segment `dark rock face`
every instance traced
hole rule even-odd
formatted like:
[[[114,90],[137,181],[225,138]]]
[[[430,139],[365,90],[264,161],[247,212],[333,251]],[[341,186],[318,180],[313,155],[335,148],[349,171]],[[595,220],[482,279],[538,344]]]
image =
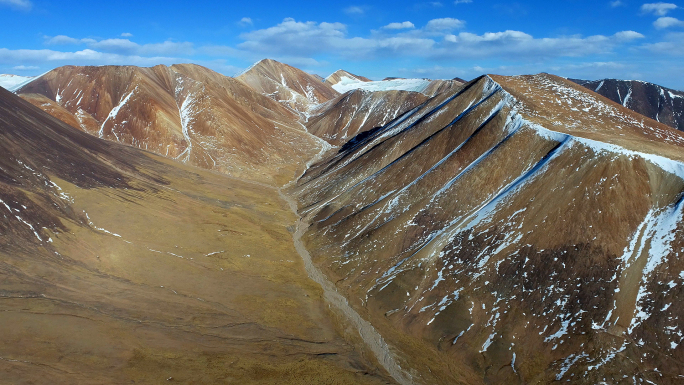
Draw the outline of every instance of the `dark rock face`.
[[[684,130],[684,92],[670,89],[655,84],[639,81],[608,79],[592,81],[573,79],[569,79],[575,82],[632,110],[657,121],[679,130]]]

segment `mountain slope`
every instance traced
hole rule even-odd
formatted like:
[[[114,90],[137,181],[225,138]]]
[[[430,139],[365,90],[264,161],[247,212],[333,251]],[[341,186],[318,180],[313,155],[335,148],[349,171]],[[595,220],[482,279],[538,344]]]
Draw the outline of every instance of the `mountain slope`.
[[[357,75],[352,74],[344,70],[341,69],[336,71],[330,75],[326,79],[325,77],[325,82],[331,85],[335,85],[339,83],[358,82],[370,82],[371,80],[365,77]]]
[[[684,138],[679,132],[602,99],[565,79],[543,74],[517,77],[485,76],[471,82],[458,92],[441,94],[313,165],[289,191],[299,202],[300,212],[311,224],[303,238],[314,261],[360,314],[367,318],[395,349],[403,366],[418,383],[548,383],[561,380],[587,384],[633,382],[678,383],[683,375],[682,308],[676,305],[684,290],[682,207],[684,188]]]
[[[305,124],[309,132],[336,146],[342,145],[358,134],[383,125],[398,116],[424,102],[427,98],[423,94],[405,91],[384,91],[372,92],[361,90],[354,90],[346,93],[316,109],[313,114]]]
[[[60,67],[20,88],[16,93],[60,119],[94,135],[148,150],[197,166],[243,177],[248,176],[269,183],[281,184],[288,180],[304,161],[320,150],[320,144],[296,122],[297,116],[286,108],[237,81],[196,65],[175,65],[170,67],[160,66],[150,68],[106,66],[102,67]]]
[[[269,97],[287,107],[305,116],[311,107],[330,100],[340,95],[328,84],[320,81],[317,77],[289,65],[269,59],[264,59],[254,65],[236,78],[248,85],[261,94]]]
[[[632,110],[679,130],[684,130],[684,92],[673,90],[650,83],[639,81],[608,79],[593,81],[569,79]]]
[[[323,301],[321,288],[308,278],[286,228],[296,219],[274,188],[198,169],[137,149],[98,139],[65,124],[0,88],[0,266],[3,274],[0,283],[0,376],[5,383],[44,383],[48,377],[52,384],[163,383],[174,381],[182,383],[388,383],[392,380],[376,368],[354,336]]]

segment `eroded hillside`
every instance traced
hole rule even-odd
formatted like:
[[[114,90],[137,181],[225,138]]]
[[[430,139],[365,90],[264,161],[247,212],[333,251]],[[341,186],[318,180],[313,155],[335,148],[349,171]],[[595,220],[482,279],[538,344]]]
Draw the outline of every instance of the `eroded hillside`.
[[[308,278],[288,230],[296,218],[272,187],[199,169],[140,150],[99,139],[65,124],[0,88],[0,250],[0,324],[0,382],[68,384],[143,383],[367,383],[384,385],[393,381],[378,368],[352,328],[323,301],[321,287]]]
[[[679,132],[605,100],[564,79],[544,74],[518,77],[483,76],[471,82],[458,92],[440,94],[311,167],[290,191],[299,201],[299,211],[312,223],[303,238],[315,262],[357,310],[396,348],[403,367],[420,383],[550,383],[558,380],[589,384],[634,382],[679,383],[682,377],[682,308],[676,305],[684,287],[680,254],[683,250],[681,201],[684,189],[684,139]]]
[[[240,81],[219,74],[200,66],[190,64],[147,68],[126,66],[82,67],[67,66],[58,68],[23,86],[16,92],[24,98],[62,121],[96,136],[141,148],[193,165],[240,177],[281,185],[302,169],[304,162],[322,149],[319,141],[307,133],[298,121],[299,115],[279,103],[258,93]]]

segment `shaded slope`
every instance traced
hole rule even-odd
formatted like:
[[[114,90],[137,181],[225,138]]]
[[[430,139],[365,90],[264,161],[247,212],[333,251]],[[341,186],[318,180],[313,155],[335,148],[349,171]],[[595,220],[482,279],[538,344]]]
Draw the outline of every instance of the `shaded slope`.
[[[339,96],[338,92],[333,89],[329,84],[322,82],[315,76],[291,66],[269,59],[264,59],[254,65],[244,73],[235,78],[250,86],[259,93],[267,96],[287,107],[305,116],[311,107]]]
[[[174,381],[185,383],[390,383],[354,343],[355,338],[322,301],[322,290],[308,278],[286,229],[295,219],[273,188],[197,169],[134,148],[98,139],[65,124],[0,88],[0,268],[3,274],[0,283],[0,378],[7,383],[43,383],[48,378],[54,384],[159,383]]]
[[[684,267],[679,257],[683,250],[681,197],[684,190],[684,138],[675,130],[603,100],[564,79],[548,75],[517,77],[480,77],[458,92],[439,95],[311,167],[290,191],[299,200],[301,213],[312,223],[304,239],[314,261],[363,317],[369,320],[393,347],[417,383],[547,383],[566,380],[576,383],[651,381],[676,384],[683,375],[684,348],[680,345],[683,310],[676,305],[684,287]]]
[[[569,79],[634,111],[679,130],[684,130],[684,92],[673,90],[651,83],[639,81],[608,79],[593,81]]]
[[[372,92],[360,90],[354,90],[346,93],[318,108],[305,124],[309,132],[325,140],[334,145],[341,145],[360,133],[385,124],[389,121],[420,104],[427,99],[424,95],[415,92],[399,91]]]
[[[291,177],[299,165],[318,151],[321,146],[296,123],[296,115],[286,108],[237,81],[196,65],[175,65],[170,67],[158,66],[151,68],[105,66],[101,67],[60,67],[22,87],[18,91],[25,99],[66,122],[94,135],[152,151],[193,165],[243,177],[248,177],[267,182],[282,184]]]

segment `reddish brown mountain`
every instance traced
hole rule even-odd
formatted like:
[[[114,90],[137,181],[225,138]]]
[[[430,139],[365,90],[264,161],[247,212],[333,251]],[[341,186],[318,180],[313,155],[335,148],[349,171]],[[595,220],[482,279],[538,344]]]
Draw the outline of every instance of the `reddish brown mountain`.
[[[365,77],[357,75],[352,74],[347,71],[341,69],[336,71],[330,75],[325,79],[325,82],[331,85],[337,84],[341,82],[346,82],[350,81],[357,82],[370,82],[371,80]]]
[[[320,145],[297,122],[297,115],[271,99],[256,93],[241,82],[196,65],[175,65],[149,68],[108,66],[102,67],[60,67],[33,81],[17,91],[23,97],[59,119],[94,135],[155,152],[193,165],[239,176],[248,176],[267,182],[284,183],[304,161],[320,150]]]
[[[197,383],[215,384],[228,381],[243,384],[360,383],[384,385],[393,381],[374,364],[351,328],[324,303],[321,289],[309,279],[287,229],[296,219],[274,188],[196,168],[127,146],[100,139],[64,124],[4,89],[0,89],[0,258],[2,269],[0,294],[0,382],[9,384],[48,383],[52,384]]]
[[[236,78],[248,85],[261,94],[269,97],[287,107],[305,116],[312,107],[335,98],[340,95],[329,84],[322,82],[315,76],[291,66],[269,59],[264,59],[254,65]]]
[[[684,375],[682,336],[684,308],[676,305],[684,292],[682,197],[684,193],[684,137],[679,132],[606,100],[567,80],[549,75],[513,77],[487,76],[476,79],[457,92],[440,94],[386,125],[348,143],[336,153],[311,167],[289,191],[300,200],[300,211],[311,224],[304,238],[314,261],[360,313],[369,320],[397,350],[401,365],[416,383],[510,384],[519,383],[679,383]]]
[[[365,132],[373,128],[382,126],[396,117],[426,101],[427,97],[421,93],[404,91],[385,91],[371,92],[358,89],[346,93],[316,109],[313,114],[305,124],[309,132],[325,140],[331,144],[338,146],[343,144],[360,133]]]

